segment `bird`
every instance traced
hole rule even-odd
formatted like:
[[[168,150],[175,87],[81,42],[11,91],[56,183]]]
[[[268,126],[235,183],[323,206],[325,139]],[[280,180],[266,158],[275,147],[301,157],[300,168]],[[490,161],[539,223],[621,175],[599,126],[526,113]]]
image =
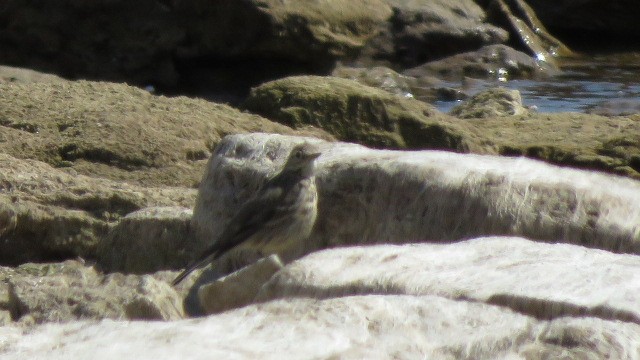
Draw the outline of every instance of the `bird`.
[[[260,253],[276,253],[309,236],[316,220],[318,196],[315,181],[315,161],[321,154],[321,148],[316,144],[305,142],[293,146],[281,171],[268,178],[262,187],[248,201],[243,204],[214,243],[173,280],[172,285],[177,285],[193,271],[213,261],[229,251],[242,245],[251,245],[259,249]]]

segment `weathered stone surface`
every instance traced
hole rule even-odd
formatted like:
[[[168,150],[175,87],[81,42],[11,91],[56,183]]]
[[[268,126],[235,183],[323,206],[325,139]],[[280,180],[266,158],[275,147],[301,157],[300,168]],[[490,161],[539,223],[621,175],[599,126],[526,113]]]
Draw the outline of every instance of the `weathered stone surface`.
[[[222,137],[229,133],[260,131],[293,134],[291,129],[259,117],[241,112],[228,106],[184,97],[170,98],[155,96],[143,90],[120,84],[81,81],[65,82],[55,83],[0,84],[0,151],[19,158],[37,159],[58,167],[72,168],[80,173],[148,185],[194,186],[200,180],[202,169],[211,151]]]
[[[489,118],[474,120],[474,124],[490,137],[487,145],[492,144],[499,154],[511,156],[525,156],[563,165],[618,174],[640,180],[640,147],[638,146],[640,137],[640,115],[624,117],[607,117],[587,114],[569,113],[546,114],[542,113],[533,113],[529,115]]]
[[[575,54],[564,44],[549,33],[543,24],[538,18],[534,10],[523,0],[491,0],[489,8],[489,17],[492,21],[509,30],[511,41],[513,43],[519,43],[519,48],[523,49],[534,56],[539,65],[557,70],[557,66],[555,58],[559,56],[574,56]]]
[[[7,303],[0,302],[2,310],[10,312],[13,321],[23,325],[51,322],[63,322],[82,319],[136,319],[175,320],[182,317],[179,294],[165,282],[148,275],[142,276],[115,274],[105,276],[98,273],[92,268],[77,261],[67,261],[63,263],[41,264],[25,264],[15,268],[0,268],[0,287],[9,294]]]
[[[38,72],[30,69],[13,67],[0,65],[0,83],[26,83],[39,82],[37,83],[46,82],[44,83],[53,82],[64,82],[65,80],[55,75]]]
[[[370,295],[319,300],[313,299],[291,299],[255,305],[207,318],[166,323],[156,322],[122,322],[118,321],[84,322],[39,326],[26,331],[10,327],[0,328],[0,355],[8,360],[30,358],[65,359],[86,357],[88,353],[97,360],[130,357],[139,359],[186,358],[280,359],[284,357],[300,359],[334,358],[354,359],[397,358],[463,359],[506,359],[537,358],[594,359],[611,358],[631,360],[639,356],[637,342],[640,328],[637,324],[607,321],[589,318],[563,318],[551,321],[539,321],[498,307],[461,300],[456,301],[435,297],[392,296]]]
[[[458,105],[451,110],[450,114],[460,118],[468,119],[518,115],[526,114],[529,111],[523,105],[519,90],[511,90],[503,88],[494,88],[482,91],[464,102]]]
[[[260,302],[278,298],[309,297],[318,299],[371,294],[412,295],[419,296],[428,295],[470,300],[507,307],[524,314],[543,319],[552,319],[567,316],[583,316],[640,324],[640,256],[614,253],[565,244],[545,244],[514,237],[489,237],[464,241],[452,244],[423,244],[399,246],[386,245],[363,247],[341,248],[314,253],[290,264],[265,285],[255,301]]]
[[[109,234],[98,244],[97,253],[98,262],[103,270],[110,272],[119,272],[143,274],[168,269],[178,269],[185,266],[192,260],[187,246],[193,242],[189,242],[192,209],[182,207],[151,207],[133,212],[121,219]]]
[[[466,0],[449,1],[443,0],[422,1],[416,0],[386,0],[393,11],[393,16],[389,19],[387,28],[379,35],[371,40],[364,52],[365,56],[375,60],[385,60],[404,68],[413,66],[457,53],[473,50],[485,45],[505,42],[508,38],[506,31],[485,22],[486,14],[474,1]]]
[[[213,314],[245,306],[252,304],[265,283],[276,273],[283,268],[283,264],[277,255],[271,255],[216,281],[198,288],[198,299],[200,306],[206,314]]]
[[[326,150],[318,160],[319,217],[311,236],[289,255],[279,254],[284,261],[318,249],[348,244],[403,243],[423,240],[448,242],[491,234],[523,236],[544,241],[571,243],[614,251],[640,254],[640,182],[592,172],[557,167],[529,159],[473,155],[434,151],[408,152],[377,151],[350,144],[327,144]],[[216,237],[240,204],[248,198],[268,175],[278,170],[290,148],[302,138],[253,134],[232,136],[225,138],[210,161],[201,186],[192,222],[196,243],[202,248]]]
[[[553,72],[537,63],[531,56],[504,45],[489,45],[476,50],[455,55],[423,64],[404,71],[403,75],[419,78],[435,76],[455,81],[459,81],[467,77],[503,81],[541,76]]]
[[[299,76],[272,81],[253,89],[244,106],[248,110],[295,128],[305,125],[312,125],[322,128],[343,141],[355,141],[375,147],[396,148],[444,148],[462,152],[478,148],[473,138],[473,132],[466,128],[453,118],[439,112],[432,106],[416,100],[395,96],[385,91],[363,85],[355,81],[333,77]]]
[[[415,81],[407,76],[402,75],[388,68],[379,66],[371,68],[361,68],[340,66],[333,70],[331,76],[354,80],[359,82],[365,85],[384,90],[392,94],[404,97],[413,97],[411,83]]]
[[[191,207],[195,201],[196,194],[195,190],[186,188],[145,188],[139,186],[64,172],[39,161],[18,159],[0,152],[0,264],[16,264],[29,261],[49,261],[76,257],[95,258],[98,244],[118,219],[131,212],[150,206],[184,206]],[[174,255],[170,253],[164,256]]]

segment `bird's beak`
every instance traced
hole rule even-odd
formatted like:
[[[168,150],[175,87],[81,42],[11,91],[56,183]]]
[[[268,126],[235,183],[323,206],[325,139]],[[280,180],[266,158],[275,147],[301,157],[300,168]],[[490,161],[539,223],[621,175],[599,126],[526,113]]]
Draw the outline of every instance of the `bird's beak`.
[[[308,157],[311,159],[315,159],[319,157],[322,153],[323,152],[318,151],[308,154]]]

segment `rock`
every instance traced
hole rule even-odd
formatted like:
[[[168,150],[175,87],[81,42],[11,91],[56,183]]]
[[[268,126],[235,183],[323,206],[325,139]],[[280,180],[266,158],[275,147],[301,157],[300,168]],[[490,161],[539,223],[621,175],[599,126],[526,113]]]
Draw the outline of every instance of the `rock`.
[[[151,207],[133,212],[122,218],[108,236],[99,243],[97,250],[98,263],[107,272],[120,272],[141,274],[154,272],[167,269],[179,269],[184,267],[191,261],[190,253],[186,247],[189,243],[192,209],[180,207]]]
[[[450,114],[459,118],[467,119],[505,116],[520,115],[526,114],[528,111],[523,105],[519,90],[511,90],[503,88],[493,88],[480,92],[473,96],[468,100],[458,105],[451,110]]]
[[[586,109],[586,113],[591,114],[595,114],[605,116],[626,116],[640,113],[640,101],[635,98],[623,98],[619,99],[612,99],[600,101]]]
[[[379,66],[372,68],[360,68],[340,66],[333,70],[331,76],[347,79],[355,80],[362,84],[372,87],[381,89],[398,96],[408,98],[413,98],[412,89],[410,83],[415,82],[411,78],[402,75],[388,68]]]
[[[21,1],[7,0],[0,12],[0,29],[3,35],[0,41],[0,49],[5,64],[34,68],[78,78],[127,79],[139,83],[152,82],[157,84],[172,85],[178,80],[172,59],[172,51],[185,37],[184,29],[178,28],[174,14],[166,4],[145,0],[134,3],[118,0],[90,4],[80,1],[70,1],[64,4],[58,3],[42,4],[33,0]]]
[[[244,106],[248,110],[295,128],[310,124],[321,128],[343,141],[354,141],[376,147],[395,148],[443,148],[461,152],[466,152],[478,146],[473,140],[473,134],[456,120],[438,112],[434,107],[416,100],[398,97],[381,90],[362,85],[355,81],[333,77],[299,76],[272,81],[253,89]]]
[[[448,1],[386,0],[393,11],[393,16],[389,19],[387,27],[381,34],[371,40],[363,52],[364,56],[374,61],[382,59],[403,68],[415,66],[428,61],[479,48],[486,45],[506,42],[508,37],[506,31],[485,22],[486,14],[474,1],[468,0]]]
[[[228,106],[184,97],[170,98],[154,95],[128,85],[81,81],[71,82],[0,84],[0,151],[18,158],[34,159],[46,162],[53,166],[73,169],[82,174],[132,182],[149,186],[197,186],[207,158],[221,137],[229,133],[260,131],[293,134],[291,129],[259,117],[241,112]]]
[[[283,264],[277,255],[271,255],[216,281],[203,286],[198,289],[198,298],[201,308],[208,314],[214,314],[252,304],[256,296],[260,291],[265,283],[277,272],[283,268]]]
[[[391,8],[383,0],[363,0],[356,5],[344,0],[334,0],[321,2],[306,0],[292,2],[274,1],[223,1],[211,2],[196,0],[173,2],[159,2],[144,0],[134,3],[120,0],[89,4],[82,1],[71,1],[66,4],[51,3],[44,6],[35,0],[18,1],[8,0],[0,13],[0,30],[4,36],[0,40],[0,49],[6,64],[38,68],[76,78],[94,78],[129,82],[141,85],[151,84],[170,89],[181,83],[184,72],[189,73],[192,62],[208,62],[210,68],[223,67],[240,61],[249,62],[248,66],[235,69],[235,76],[242,78],[247,69],[269,63],[282,67],[287,64],[305,63],[307,70],[325,69],[335,58],[352,56],[359,51],[367,40],[377,33],[391,15]],[[265,72],[274,71],[267,66]]]
[[[64,82],[65,80],[55,75],[35,71],[30,69],[13,67],[0,65],[0,83],[31,83],[35,82],[39,83],[60,82]]]
[[[84,322],[39,326],[25,330],[9,327],[0,328],[1,347],[0,354],[8,360],[30,358],[64,359],[81,358],[98,349],[94,356],[100,359],[132,357],[139,359],[188,358],[280,359],[284,357],[299,359],[333,358],[358,359],[369,358],[493,359],[547,358],[588,359],[616,358],[632,360],[637,354],[636,340],[640,332],[639,324],[587,318],[562,318],[550,321],[540,321],[499,307],[462,300],[455,301],[431,296],[422,297],[369,295],[321,300],[298,298],[259,304],[200,319],[167,323],[155,322],[128,322],[118,321]]]
[[[220,234],[226,225],[248,198],[254,194],[263,184],[267,177],[274,174],[281,169],[293,146],[298,143],[305,141],[321,143],[319,139],[275,136],[268,134],[256,134],[244,138],[233,135],[225,137],[216,149],[215,154],[210,159],[201,182],[193,214],[191,226],[198,254],[210,245]],[[278,254],[286,262],[299,255],[299,249],[286,249],[287,253]]]
[[[157,280],[148,275],[142,276],[115,274],[105,276],[77,261],[67,261],[63,263],[41,264],[25,264],[13,269],[9,268],[0,268],[1,283],[0,288],[8,288],[9,300],[1,310],[10,312],[13,321],[23,325],[36,324],[48,322],[65,322],[81,319],[137,319],[174,320],[182,317],[179,294],[165,282]]]
[[[633,144],[640,136],[640,117],[636,115],[627,117],[607,117],[589,114],[569,113],[531,113],[525,116],[516,116],[489,118],[474,120],[474,124],[483,129],[483,133],[487,138],[486,146],[494,146],[498,154],[510,156],[525,156],[567,166],[619,174],[640,180],[640,164],[635,159],[640,156],[640,148]],[[626,152],[607,150],[609,143],[625,143]]]
[[[314,253],[292,263],[276,274],[263,288],[255,302],[262,302],[282,298],[342,298],[355,295],[394,295],[437,296],[497,305],[540,319],[554,319],[569,316],[579,316],[640,324],[640,276],[634,272],[640,264],[640,258],[636,255],[618,254],[566,244],[544,244],[520,238],[504,237],[488,237],[447,244],[422,244],[399,246],[385,245],[362,247],[341,248]]]
[[[70,174],[35,160],[22,160],[0,153],[0,264],[19,264],[25,262],[39,262],[78,257],[94,259],[99,242],[106,236],[112,226],[122,217],[131,212],[150,206],[192,206],[195,201],[196,193],[194,189],[180,188],[148,188],[102,179]],[[160,258],[165,259],[176,255],[172,250]]]
[[[566,45],[549,33],[543,24],[538,18],[534,10],[523,0],[492,0],[489,9],[489,16],[490,20],[509,30],[510,36],[512,43],[518,42],[519,47],[532,54],[541,66],[557,70],[558,68],[555,58],[559,56],[569,57],[575,55]]]
[[[570,243],[619,252],[640,254],[640,182],[597,173],[563,168],[524,158],[512,158],[433,151],[407,152],[378,151],[351,144],[326,144],[326,149],[317,162],[317,183],[319,194],[319,215],[312,235],[289,254],[279,254],[284,262],[322,248],[358,244],[415,242],[423,240],[449,242],[490,234],[522,236],[543,241]],[[274,135],[255,134],[230,136],[224,139],[210,161],[204,177],[194,211],[192,226],[198,246],[202,248],[216,237],[240,204],[249,197],[266,177],[279,169],[291,147],[303,139]]]
[[[227,1],[216,3],[197,1],[184,2],[178,5],[178,10],[183,13],[188,34],[194,39],[180,50],[180,54],[199,55],[213,55],[224,58],[247,57],[272,59],[277,58],[326,66],[327,62],[337,58],[355,54],[378,30],[391,15],[391,8],[382,0],[365,0],[355,4],[343,0],[317,1],[307,0],[288,2],[271,0],[263,1],[252,0],[243,2]]]
[[[489,45],[473,51],[458,54],[438,60],[432,61],[404,71],[403,75],[414,77],[436,76],[454,81],[460,81],[467,77],[501,81],[505,81],[514,79],[533,78],[554,73],[551,69],[535,61],[531,56],[504,45]]]

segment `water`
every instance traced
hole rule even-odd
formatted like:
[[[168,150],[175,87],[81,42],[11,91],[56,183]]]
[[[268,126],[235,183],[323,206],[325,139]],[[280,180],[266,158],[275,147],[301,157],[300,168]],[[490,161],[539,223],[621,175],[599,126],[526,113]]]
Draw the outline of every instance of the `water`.
[[[640,54],[625,54],[625,55],[597,57],[581,60],[567,60],[562,66],[562,74],[547,79],[533,80],[512,80],[504,82],[480,82],[476,85],[466,88],[466,93],[472,95],[484,89],[499,86],[520,91],[524,105],[534,107],[540,112],[589,112],[616,115],[620,113],[640,113]],[[460,102],[456,101],[438,101],[434,104],[442,111],[447,112]],[[446,84],[454,87],[454,84]]]

